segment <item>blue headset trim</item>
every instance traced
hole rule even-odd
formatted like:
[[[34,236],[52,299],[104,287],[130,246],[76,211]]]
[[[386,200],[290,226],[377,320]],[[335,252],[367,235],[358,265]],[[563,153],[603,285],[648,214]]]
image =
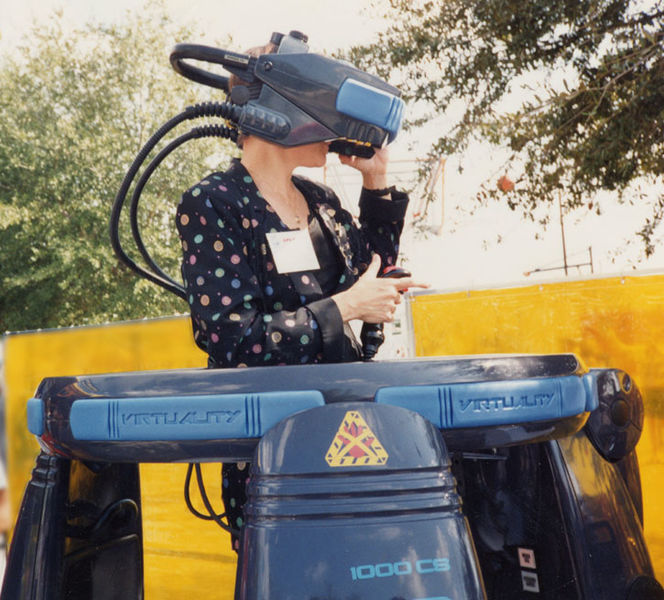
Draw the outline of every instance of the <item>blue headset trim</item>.
[[[347,78],[342,84],[339,89],[336,100],[336,108],[340,113],[382,128],[389,132],[388,141],[392,141],[400,129],[404,113],[405,105],[402,99],[394,95],[351,78]]]

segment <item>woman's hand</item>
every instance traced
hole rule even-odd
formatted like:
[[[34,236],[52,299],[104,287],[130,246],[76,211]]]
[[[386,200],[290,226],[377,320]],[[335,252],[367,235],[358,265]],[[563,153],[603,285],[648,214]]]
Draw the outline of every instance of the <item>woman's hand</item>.
[[[363,186],[368,189],[382,189],[387,187],[387,169],[389,161],[389,152],[387,146],[376,150],[374,154],[371,158],[363,158],[356,156],[351,156],[339,155],[339,159],[341,163],[356,169],[361,172],[363,179]]]
[[[427,288],[428,284],[418,283],[411,277],[397,278],[378,278],[381,262],[380,257],[375,253],[369,266],[365,272],[351,288],[332,297],[338,307],[344,322],[356,319],[369,323],[380,323],[393,321],[397,305],[401,303],[401,292],[414,287]]]

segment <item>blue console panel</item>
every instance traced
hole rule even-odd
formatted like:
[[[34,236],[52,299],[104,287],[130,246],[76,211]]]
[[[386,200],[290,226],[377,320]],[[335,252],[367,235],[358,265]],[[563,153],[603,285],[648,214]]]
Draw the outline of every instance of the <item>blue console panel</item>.
[[[513,424],[526,422],[552,420],[592,411],[597,407],[597,396],[594,392],[594,379],[590,376],[563,376],[563,377],[465,383],[419,386],[398,386],[382,388],[377,391],[375,399],[377,403],[388,404],[407,408],[422,415],[442,430]]]
[[[72,405],[69,418],[73,437],[78,440],[97,441],[156,441],[258,438],[283,418],[304,410],[324,405],[324,398],[319,390],[264,393],[254,395],[232,394],[214,395],[77,400]]]
[[[315,365],[264,367],[240,369],[191,369],[82,376],[45,379],[28,405],[28,427],[48,452],[88,461],[143,462],[202,461],[219,459],[241,461],[251,459],[257,442],[271,427],[292,414],[326,404],[364,402],[395,405],[420,414],[441,430],[450,450],[472,451],[563,437],[581,429],[597,404],[596,373],[586,371],[574,355],[488,356],[453,357]]]

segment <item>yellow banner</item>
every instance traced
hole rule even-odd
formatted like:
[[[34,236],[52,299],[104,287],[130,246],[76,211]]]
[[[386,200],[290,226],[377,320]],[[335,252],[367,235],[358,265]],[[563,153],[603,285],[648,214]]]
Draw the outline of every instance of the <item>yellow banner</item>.
[[[632,376],[644,395],[646,417],[643,434],[637,448],[643,485],[646,538],[658,578],[664,581],[664,516],[659,509],[664,489],[664,296],[664,275],[601,278],[488,290],[476,290],[451,293],[422,293],[409,296],[415,355],[421,356],[511,353],[574,353],[589,367],[610,367],[623,369]]]
[[[202,367],[206,366],[206,355],[195,346],[188,316],[143,321],[7,335],[4,339],[4,361],[8,470],[12,508],[15,517],[38,451],[38,445],[27,429],[26,404],[43,378],[50,376],[69,376],[127,371]],[[183,497],[186,464],[146,464],[140,466],[144,544],[144,559],[146,600],[179,600],[190,595],[193,589],[200,597],[233,600],[236,556],[232,550],[229,536],[216,525],[196,518],[187,510]],[[219,464],[205,464],[203,469],[208,495],[215,508],[222,512],[220,492],[221,469]],[[200,511],[205,509],[195,493],[192,499]]]

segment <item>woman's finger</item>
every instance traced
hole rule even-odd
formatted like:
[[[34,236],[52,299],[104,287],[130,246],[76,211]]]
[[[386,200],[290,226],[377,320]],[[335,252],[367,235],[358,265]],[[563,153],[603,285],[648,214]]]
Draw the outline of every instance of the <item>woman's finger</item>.
[[[377,254],[373,254],[371,261],[364,274],[367,278],[376,278],[380,269],[381,263],[381,257]]]
[[[392,280],[395,284],[397,290],[402,291],[406,291],[410,288],[419,288],[426,289],[430,287],[430,284],[422,282],[417,281],[410,277],[397,279]]]

